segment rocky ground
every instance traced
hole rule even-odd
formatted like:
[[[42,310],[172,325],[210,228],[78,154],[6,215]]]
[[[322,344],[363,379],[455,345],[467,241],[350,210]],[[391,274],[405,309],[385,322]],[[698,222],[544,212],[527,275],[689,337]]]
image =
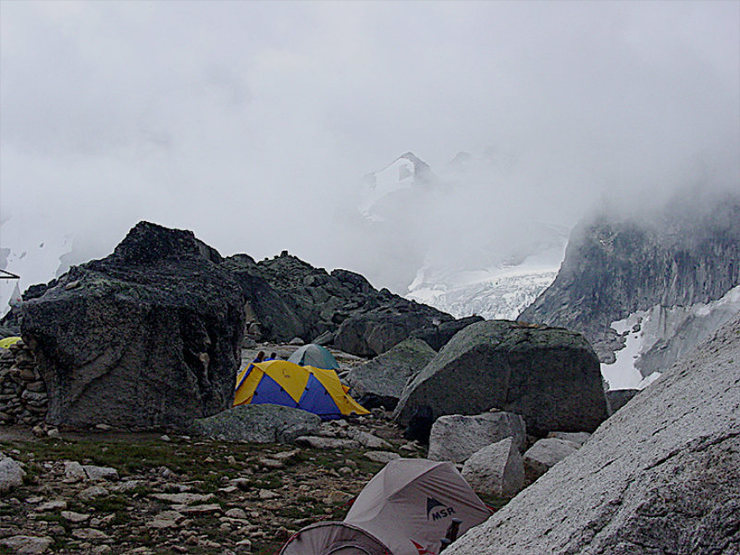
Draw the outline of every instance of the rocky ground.
[[[25,483],[0,497],[0,552],[17,552],[21,541],[31,548],[26,552],[90,553],[274,553],[291,534],[307,524],[324,519],[342,519],[351,501],[390,456],[416,457],[425,455],[421,446],[405,441],[386,413],[376,410],[371,416],[325,423],[321,434],[327,441],[314,447],[294,445],[262,445],[203,440],[186,436],[146,434],[64,434],[57,438],[36,438],[25,428],[0,427],[0,451],[25,464]],[[368,441],[375,449],[349,442],[348,435],[358,436],[359,430],[387,443]]]

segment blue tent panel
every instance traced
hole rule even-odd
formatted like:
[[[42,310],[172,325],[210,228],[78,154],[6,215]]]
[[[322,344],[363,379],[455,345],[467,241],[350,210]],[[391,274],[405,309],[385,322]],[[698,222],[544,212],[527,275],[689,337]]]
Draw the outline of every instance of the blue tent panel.
[[[332,398],[321,383],[315,376],[311,375],[309,378],[304,391],[299,401],[299,407],[304,410],[317,414],[324,420],[331,419],[337,419],[342,416],[341,412]]]
[[[254,404],[273,404],[291,407],[298,408],[299,404],[272,378],[264,374],[259,383],[255,389],[251,403]]]

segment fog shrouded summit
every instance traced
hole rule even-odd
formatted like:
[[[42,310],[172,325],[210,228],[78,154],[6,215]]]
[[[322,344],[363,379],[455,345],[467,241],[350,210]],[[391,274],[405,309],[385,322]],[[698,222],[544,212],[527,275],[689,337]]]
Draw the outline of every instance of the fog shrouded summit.
[[[660,200],[682,186],[738,188],[739,165],[738,4],[733,2],[657,3],[457,3],[4,2],[0,2],[0,245],[4,267],[22,274],[21,288],[50,279],[61,266],[107,255],[126,231],[140,219],[189,230],[224,253],[246,252],[260,259],[287,249],[318,266],[348,268],[365,274],[373,284],[403,293],[425,267],[425,281],[437,280],[428,270],[447,266],[483,270],[521,255],[553,230],[561,235],[594,206],[608,202],[622,210]],[[364,176],[392,166],[406,172],[416,158],[431,168],[423,195],[412,187],[388,206],[383,224],[367,217]]]

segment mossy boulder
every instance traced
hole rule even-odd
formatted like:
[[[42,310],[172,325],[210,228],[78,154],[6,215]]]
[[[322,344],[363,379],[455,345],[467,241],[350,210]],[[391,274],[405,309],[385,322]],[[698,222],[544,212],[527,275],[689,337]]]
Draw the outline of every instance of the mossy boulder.
[[[417,411],[426,407],[431,409],[434,418],[449,414],[475,415],[494,408],[519,414],[524,418],[529,432],[535,435],[545,435],[550,431],[593,431],[607,416],[606,398],[602,386],[599,362],[592,348],[581,335],[561,328],[531,326],[510,321],[499,320],[474,323],[456,334],[430,363],[405,388],[394,415],[398,422],[405,425]]]

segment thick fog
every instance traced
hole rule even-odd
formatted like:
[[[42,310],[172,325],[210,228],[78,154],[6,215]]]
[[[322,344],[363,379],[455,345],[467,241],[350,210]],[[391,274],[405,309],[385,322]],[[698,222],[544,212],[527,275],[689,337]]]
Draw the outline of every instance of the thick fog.
[[[377,287],[390,286],[401,293],[410,267],[424,263],[486,264],[539,240],[546,229],[568,229],[587,212],[606,204],[627,211],[688,187],[740,189],[740,5],[736,2],[368,2],[1,2],[0,136],[0,247],[17,251],[52,243],[49,280],[66,251],[68,264],[106,255],[139,219],[190,230],[225,255],[244,251],[258,259],[287,250],[318,266],[349,268],[366,274]],[[435,182],[400,199],[384,223],[368,222],[359,211],[365,175],[382,169],[408,150],[430,165]],[[450,164],[460,151],[471,154],[468,165]]]

